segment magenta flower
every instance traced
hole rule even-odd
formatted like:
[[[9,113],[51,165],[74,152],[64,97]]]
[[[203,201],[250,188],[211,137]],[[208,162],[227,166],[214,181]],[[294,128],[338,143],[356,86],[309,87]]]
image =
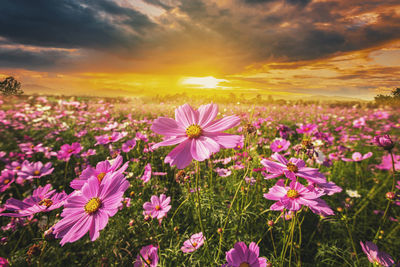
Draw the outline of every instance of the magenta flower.
[[[387,154],[382,156],[382,160],[381,164],[377,165],[376,167],[381,170],[392,170],[392,160],[390,154]],[[400,155],[393,155],[394,162],[395,168],[396,171],[400,171]]]
[[[138,253],[137,258],[134,264],[134,267],[145,267],[143,266],[150,267],[157,267],[158,262],[159,260],[157,252],[158,248],[157,247],[152,245],[150,245],[143,247],[140,251],[140,256]],[[142,261],[144,260],[145,262]]]
[[[127,153],[133,149],[136,145],[136,140],[134,139],[130,139],[132,140],[129,140],[122,145],[122,151],[126,153]]]
[[[129,183],[121,173],[108,173],[104,178],[101,185],[96,177],[90,177],[87,182],[83,186],[81,191],[74,191],[69,197],[64,205],[64,209],[61,215],[63,217],[58,223],[54,225],[54,233],[56,238],[62,238],[60,244],[63,245],[68,242],[74,242],[80,239],[89,231],[91,241],[96,240],[99,236],[99,231],[105,228],[108,222],[108,219],[116,214],[123,198],[123,194],[129,186]]]
[[[324,206],[324,204],[329,208],[323,200],[318,198],[321,196],[315,191],[311,191],[300,183],[293,180],[288,187],[284,185],[284,180],[280,179],[272,188],[270,188],[268,193],[263,195],[266,199],[278,201],[269,208],[272,210],[280,210],[286,209],[290,211],[295,211],[299,210],[302,206],[306,206],[311,208],[315,208],[316,211],[321,209],[320,205]]]
[[[85,183],[87,182],[90,177],[96,177],[100,183],[101,183],[106,174],[111,173],[122,173],[126,170],[128,166],[128,161],[121,167],[123,160],[122,156],[119,155],[114,159],[110,161],[108,160],[102,161],[97,164],[95,169],[91,167],[86,168],[78,178],[71,181],[70,185],[73,189],[80,190]]]
[[[346,158],[342,158],[343,161],[350,162],[359,162],[366,159],[371,157],[374,154],[371,152],[369,152],[363,155],[359,152],[354,152],[352,155],[352,159]]]
[[[18,176],[26,180],[32,180],[35,178],[40,178],[43,176],[49,175],[53,172],[54,168],[52,168],[52,164],[49,162],[44,165],[41,161],[37,162],[31,163],[27,161],[24,161],[21,166],[21,170],[17,172]]]
[[[231,250],[226,253],[227,267],[240,267],[244,266],[253,267],[267,267],[267,262],[266,258],[259,257],[259,249],[258,245],[254,242],[250,243],[248,248],[244,242],[237,242]]]
[[[390,137],[389,135],[378,135],[373,138],[373,141],[379,146],[385,149],[386,150],[390,150],[394,148],[394,143]]]
[[[306,167],[304,161],[296,158],[292,158],[288,161],[285,157],[277,153],[275,153],[270,157],[279,162],[272,161],[265,159],[261,160],[261,164],[266,167],[266,169],[270,174],[266,175],[264,179],[270,179],[278,177],[284,175],[288,178],[292,180],[296,180],[296,176],[301,177],[312,183],[326,183],[326,179],[324,175],[319,172],[318,169]]]
[[[0,266],[3,267],[8,267],[9,265],[9,263],[7,259],[2,257],[0,257]]]
[[[155,149],[162,146],[179,145],[170,152],[165,159],[164,162],[171,165],[176,165],[178,169],[182,169],[189,165],[192,160],[203,161],[209,158],[213,153],[217,153],[222,148],[235,148],[242,138],[238,135],[233,135],[222,132],[236,126],[240,123],[240,118],[236,116],[227,116],[214,121],[218,113],[218,106],[215,104],[201,105],[198,110],[193,110],[190,105],[186,104],[179,107],[175,110],[175,120],[170,118],[162,117],[155,120],[151,126],[151,130],[161,135],[167,136],[165,140],[156,144],[151,148]]]
[[[142,177],[139,177],[139,179],[140,179],[145,183],[149,182],[152,174],[152,170],[151,165],[149,162],[145,167],[144,173]]]
[[[276,139],[271,143],[270,148],[272,151],[273,152],[279,152],[284,151],[288,149],[291,143],[288,141],[284,139]]]
[[[202,232],[194,234],[190,237],[191,238],[184,242],[182,248],[181,246],[181,251],[185,253],[188,253],[193,252],[198,249],[204,244],[205,238],[202,233]]]
[[[118,141],[125,137],[127,134],[127,132],[114,132],[110,135],[107,135],[107,134],[99,136],[96,136],[95,138],[97,142],[96,142],[95,146],[101,144],[105,145],[103,144],[113,143]]]
[[[144,215],[148,215],[152,217],[152,218],[156,218],[160,220],[167,215],[168,211],[172,208],[169,204],[171,200],[169,196],[168,199],[165,194],[161,194],[160,197],[158,197],[154,195],[151,197],[151,202],[148,202],[144,203],[143,207],[144,211]]]
[[[295,130],[299,133],[307,134],[311,134],[315,132],[317,130],[318,126],[314,124],[303,124],[300,126],[301,127]]]
[[[390,255],[384,252],[379,251],[377,246],[373,242],[367,241],[366,241],[364,245],[360,240],[360,244],[364,253],[367,255],[369,261],[374,264],[387,267],[394,265],[394,261]]]
[[[6,169],[5,169],[1,171],[0,180],[0,193],[3,192],[9,188],[11,184],[15,181],[15,178],[14,171]]]
[[[79,154],[81,152],[82,148],[81,144],[79,142],[75,142],[71,144],[72,145],[66,144],[62,145],[60,149],[57,153],[57,158],[60,160],[69,161],[70,157],[75,154]]]
[[[40,212],[47,212],[56,209],[60,208],[64,203],[68,196],[65,192],[55,193],[55,190],[50,190],[52,185],[48,184],[43,187],[39,187],[33,191],[32,196],[25,199],[23,201],[12,198],[8,199],[4,207],[8,210],[14,213],[0,213],[0,216],[21,217],[30,216]]]

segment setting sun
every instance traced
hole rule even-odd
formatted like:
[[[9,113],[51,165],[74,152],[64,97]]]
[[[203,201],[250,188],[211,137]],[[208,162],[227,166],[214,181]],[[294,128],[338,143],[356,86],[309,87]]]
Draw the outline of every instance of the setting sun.
[[[218,79],[211,76],[206,76],[208,77],[190,77],[184,78],[181,82],[181,84],[186,85],[188,85],[201,88],[215,88],[219,87],[219,83],[222,82],[226,82],[226,80],[224,79]]]

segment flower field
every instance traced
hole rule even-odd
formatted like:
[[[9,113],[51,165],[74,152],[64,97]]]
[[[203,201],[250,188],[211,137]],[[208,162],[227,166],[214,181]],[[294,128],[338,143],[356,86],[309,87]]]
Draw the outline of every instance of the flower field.
[[[373,108],[362,105],[349,107],[324,104],[270,105],[232,103],[224,104],[174,101],[159,103],[113,98],[69,98],[32,96],[0,98],[0,224],[0,266],[238,266],[373,266],[394,266],[400,263],[400,151],[400,108],[387,107]]]

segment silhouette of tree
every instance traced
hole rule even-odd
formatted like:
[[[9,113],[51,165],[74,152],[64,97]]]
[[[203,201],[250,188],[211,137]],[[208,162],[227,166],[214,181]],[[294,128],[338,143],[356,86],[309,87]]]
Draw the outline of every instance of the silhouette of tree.
[[[0,91],[2,94],[7,96],[12,95],[19,95],[23,94],[23,90],[21,88],[21,83],[17,81],[14,77],[10,76],[1,81],[0,84]]]

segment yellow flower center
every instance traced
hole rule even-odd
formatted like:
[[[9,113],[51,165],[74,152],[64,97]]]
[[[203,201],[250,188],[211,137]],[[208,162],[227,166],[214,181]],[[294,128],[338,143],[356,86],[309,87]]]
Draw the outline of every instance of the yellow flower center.
[[[75,150],[71,149],[67,149],[69,150],[66,152],[71,153]]]
[[[299,195],[299,192],[293,189],[291,189],[287,191],[287,197],[288,197],[292,199],[299,197],[300,193]]]
[[[34,172],[34,176],[35,174],[36,176],[40,174],[40,171],[39,170],[35,170]]]
[[[161,207],[158,205],[157,204],[155,208],[157,211],[161,210]]]
[[[250,264],[246,262],[242,262],[239,266],[240,267],[250,267]]]
[[[102,181],[106,174],[105,172],[102,172],[98,174],[97,177],[100,183]]]
[[[186,135],[191,139],[200,137],[202,133],[202,130],[200,126],[196,124],[191,124],[186,130]]]
[[[288,162],[287,165],[287,169],[290,171],[294,172],[298,172],[298,168],[294,163],[290,162]]]
[[[10,181],[9,179],[5,179],[3,182],[4,185],[8,184]]]
[[[46,199],[41,200],[39,203],[39,205],[46,206],[47,208],[51,206],[53,203],[54,202],[50,199],[44,198]]]
[[[108,140],[111,141],[112,139],[111,135],[109,138],[108,136]]]
[[[195,242],[193,242],[192,245],[194,247],[196,247],[198,244]]]
[[[282,145],[278,145],[277,148],[280,148],[278,149],[282,148]]]
[[[152,262],[151,259],[147,258],[149,259],[145,260],[148,265],[151,265]]]
[[[18,166],[14,169],[19,170],[21,169],[21,166]]]
[[[86,213],[91,214],[95,212],[100,208],[101,204],[101,200],[97,197],[94,197],[90,199],[85,206],[84,209]]]

